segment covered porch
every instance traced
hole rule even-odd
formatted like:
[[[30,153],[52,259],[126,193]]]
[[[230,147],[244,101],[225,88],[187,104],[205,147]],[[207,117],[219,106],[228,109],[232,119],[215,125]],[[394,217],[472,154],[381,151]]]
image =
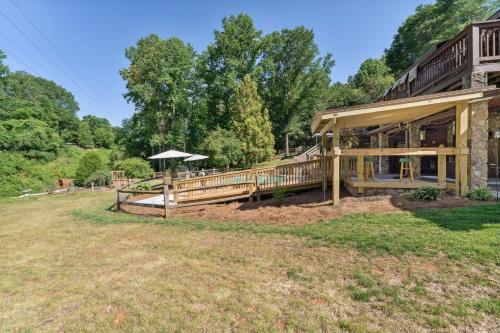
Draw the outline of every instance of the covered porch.
[[[465,196],[471,183],[471,156],[470,146],[475,144],[472,132],[483,131],[487,139],[487,122],[483,128],[469,125],[474,114],[471,106],[475,103],[485,103],[498,96],[498,89],[494,87],[463,90],[363,105],[338,109],[327,110],[316,114],[311,125],[311,132],[321,134],[323,155],[331,157],[332,199],[334,206],[339,204],[340,183],[360,194],[371,189],[413,189],[429,186],[445,190],[453,190],[457,195]],[[373,148],[351,149],[341,142],[341,134],[344,130],[409,122],[428,117],[452,110],[454,121],[454,146],[438,145],[434,147],[417,148],[409,147],[387,148]],[[375,172],[373,161],[388,157],[398,160],[401,166],[399,174],[392,177],[382,176]],[[429,178],[414,174],[414,163],[422,157],[435,157],[437,164],[437,177]],[[454,173],[447,172],[447,162],[450,158],[454,160]],[[327,137],[328,132],[334,132],[330,143]]]

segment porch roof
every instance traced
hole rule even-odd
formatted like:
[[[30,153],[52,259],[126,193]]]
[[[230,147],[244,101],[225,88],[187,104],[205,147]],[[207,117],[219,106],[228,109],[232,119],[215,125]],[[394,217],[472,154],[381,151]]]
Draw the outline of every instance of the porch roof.
[[[361,128],[371,126],[411,121],[432,115],[451,108],[460,103],[467,103],[478,99],[490,97],[499,96],[500,89],[494,87],[487,87],[454,91],[394,100],[348,107],[322,111],[315,114],[311,126],[312,133],[324,133],[333,127],[333,123],[336,123],[339,128]]]

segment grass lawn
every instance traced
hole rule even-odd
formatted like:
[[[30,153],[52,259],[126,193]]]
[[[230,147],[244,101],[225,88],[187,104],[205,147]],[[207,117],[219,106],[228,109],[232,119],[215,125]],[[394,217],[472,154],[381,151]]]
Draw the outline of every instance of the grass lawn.
[[[153,219],[113,213],[105,210],[113,201],[113,192],[0,201],[0,331],[28,332],[49,331],[242,331],[331,331],[335,332],[500,331],[500,205],[400,213],[354,215],[310,225],[282,226],[229,222]]]

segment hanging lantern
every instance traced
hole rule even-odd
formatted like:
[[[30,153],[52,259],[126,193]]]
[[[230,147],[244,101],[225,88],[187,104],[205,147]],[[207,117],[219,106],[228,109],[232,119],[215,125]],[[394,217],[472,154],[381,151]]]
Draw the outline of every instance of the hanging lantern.
[[[494,138],[496,139],[500,139],[500,128],[496,128],[494,134]]]
[[[424,141],[426,138],[426,131],[424,130],[420,130],[419,133],[419,137],[420,141]]]

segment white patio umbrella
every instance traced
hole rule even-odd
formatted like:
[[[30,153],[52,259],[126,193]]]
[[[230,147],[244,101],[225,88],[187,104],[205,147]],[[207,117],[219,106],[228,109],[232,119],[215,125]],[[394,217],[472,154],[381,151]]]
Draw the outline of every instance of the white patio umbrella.
[[[164,152],[148,157],[148,159],[163,159],[180,158],[184,158],[189,157],[194,155],[192,154],[180,151],[174,150],[169,150]]]
[[[196,154],[193,155],[185,159],[184,158],[184,162],[189,162],[201,160],[208,159],[209,157],[204,155]]]

